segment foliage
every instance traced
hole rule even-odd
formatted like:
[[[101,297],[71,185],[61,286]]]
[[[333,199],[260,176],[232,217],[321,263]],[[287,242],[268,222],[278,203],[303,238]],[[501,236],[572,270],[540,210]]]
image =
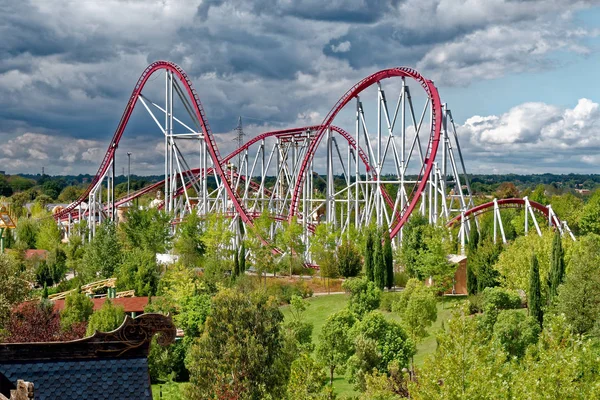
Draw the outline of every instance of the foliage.
[[[7,254],[0,254],[0,331],[8,319],[12,306],[21,302],[27,297],[30,292],[30,282],[32,279],[32,273],[27,270],[23,270],[17,261]]]
[[[531,258],[530,280],[529,289],[527,293],[528,297],[528,305],[529,315],[536,319],[541,327],[543,323],[543,317],[541,293],[541,287],[540,280],[539,267],[537,258],[534,253]]]
[[[383,255],[385,267],[385,286],[390,290],[394,285],[394,265],[393,252],[392,250],[391,239],[387,228],[384,232],[384,236]]]
[[[66,254],[61,248],[57,247],[48,253],[46,260],[42,260],[37,264],[36,273],[36,281],[42,286],[46,285],[51,286],[58,283],[63,279],[66,272]]]
[[[337,269],[340,275],[346,278],[358,276],[362,268],[362,262],[360,253],[356,246],[349,240],[346,237],[336,249],[336,257]]]
[[[206,321],[203,334],[194,344],[186,358],[186,364],[190,372],[190,386],[187,395],[191,399],[235,398],[250,399],[261,399],[267,394],[280,399],[285,391],[285,384],[288,379],[290,366],[283,362],[286,358],[284,351],[284,338],[281,331],[281,324],[283,317],[276,302],[259,293],[247,294],[235,292],[231,290],[223,290],[214,297],[211,314]]]
[[[310,245],[310,250],[314,261],[319,265],[320,269],[321,277],[330,278],[335,278],[339,272],[336,267],[337,267],[335,258],[336,240],[336,232],[327,223],[320,223],[317,227]]]
[[[518,310],[503,310],[498,313],[496,321],[493,328],[493,340],[508,354],[512,357],[523,357],[528,346],[536,343],[541,329],[537,320],[530,316],[527,316],[522,312]]]
[[[67,331],[61,330],[60,315],[54,308],[54,304],[46,300],[40,302],[36,301],[31,301],[23,304],[14,310],[5,326],[6,334],[1,341],[9,343],[32,342],[45,342],[62,341],[76,339],[82,337],[85,327],[80,324]]]
[[[65,300],[65,306],[60,315],[61,323],[62,330],[70,330],[73,325],[77,323],[87,322],[93,311],[93,302],[83,293],[76,292],[67,296]]]
[[[504,310],[520,308],[521,306],[521,298],[517,293],[511,290],[499,287],[495,287],[491,288],[487,288],[481,292],[482,298],[482,306],[485,311],[494,310]]]
[[[552,196],[550,201],[553,211],[563,220],[568,222],[569,226],[575,233],[579,233],[579,221],[584,208],[584,203],[582,199],[569,192],[565,193],[566,194]]]
[[[154,253],[165,253],[170,247],[169,239],[170,235],[170,229],[171,215],[156,208],[139,209],[132,206],[125,214],[125,221],[119,225],[119,229],[123,233],[125,246],[129,249],[142,249]]]
[[[266,293],[276,299],[279,304],[289,304],[294,296],[297,296],[303,298],[311,297],[313,294],[312,290],[306,283],[301,281],[288,283],[288,282],[277,280],[267,280]]]
[[[284,229],[281,233],[280,242],[284,245],[289,257],[289,267],[290,277],[293,273],[294,260],[297,256],[302,261],[304,249],[304,245],[302,241],[303,230],[301,225],[297,222],[297,216],[293,216],[292,219],[284,224]]]
[[[152,296],[156,294],[159,280],[159,276],[155,253],[146,249],[136,247],[124,253],[123,260],[117,272],[118,281],[118,287],[123,290],[135,290],[135,296]]]
[[[484,240],[478,247],[476,251],[469,254],[468,266],[473,274],[475,275],[475,280],[477,284],[477,292],[481,292],[488,287],[493,287],[498,285],[498,281],[499,275],[494,266],[497,261],[502,251],[501,245],[496,245],[490,240]]]
[[[284,324],[284,328],[288,330],[290,334],[298,344],[300,350],[309,354],[313,349],[312,338],[313,324],[305,320],[304,314],[309,303],[305,302],[300,296],[292,296],[290,303],[290,312],[291,318]]]
[[[379,289],[382,290],[384,289],[386,282],[386,270],[385,259],[380,235],[376,235],[375,238],[373,259],[373,263],[374,271],[373,269],[374,282]]]
[[[408,382],[406,374],[400,366],[398,362],[392,361],[388,366],[388,373],[382,373],[375,369],[372,373],[365,376],[365,392],[360,396],[360,400],[395,400],[399,398],[409,398],[408,386],[407,385]]]
[[[477,281],[477,277],[474,271],[474,267],[472,264],[471,258],[475,256],[479,243],[480,238],[477,226],[473,222],[469,235],[469,239],[467,245],[467,253],[468,257],[467,264],[467,286],[468,294],[472,295],[477,293],[478,287]]]
[[[393,361],[397,362],[400,367],[407,367],[410,359],[415,352],[414,343],[407,334],[399,323],[386,319],[380,312],[374,311],[366,315],[362,321],[358,321],[352,330],[352,334],[355,338],[356,353],[347,361],[350,367],[349,372],[351,379],[361,391],[365,389],[365,375],[375,369],[381,372],[387,372],[389,364]]]
[[[194,295],[185,297],[179,301],[179,310],[174,319],[177,327],[183,329],[186,340],[192,341],[191,340],[201,335],[203,330],[204,324],[211,310],[211,298],[208,294],[202,293],[195,293]]]
[[[376,287],[374,283],[362,278],[349,278],[342,284],[342,288],[346,291],[350,293],[350,297],[348,305],[348,309],[356,315],[360,319],[367,313],[378,308],[380,304],[382,292]]]
[[[558,287],[563,283],[565,272],[565,265],[564,254],[560,232],[557,230],[554,236],[552,247],[551,264],[551,268],[548,274],[548,303],[551,303],[558,293]]]
[[[265,210],[258,218],[254,220],[254,225],[248,229],[247,241],[246,242],[250,251],[251,261],[259,276],[261,276],[266,272],[276,270],[276,263],[272,247],[264,244],[263,241],[270,238],[271,226],[272,220],[268,213]]]
[[[356,320],[354,314],[345,309],[330,315],[323,326],[316,349],[317,360],[324,364],[329,370],[330,386],[333,386],[333,377],[336,370],[343,373],[347,362],[354,350],[353,339],[350,330],[354,325]]]
[[[421,339],[427,335],[427,329],[437,318],[437,301],[431,289],[419,282],[411,292],[406,303],[406,307],[401,312],[402,323],[414,343],[418,343]]]
[[[111,221],[106,221],[96,228],[96,233],[91,242],[86,245],[86,249],[83,258],[83,269],[81,272],[87,282],[95,280],[99,277],[107,278],[112,277],[115,271],[121,263],[122,259],[122,254],[121,245],[117,238],[115,225]]]
[[[292,363],[290,377],[287,389],[287,400],[326,400],[334,398],[326,387],[327,381],[327,377],[325,372],[321,366],[313,360],[311,356],[307,354],[301,354],[299,358]]]
[[[364,250],[363,254],[365,270],[365,275],[368,281],[374,281],[374,268],[373,257],[375,245],[375,242],[372,229],[368,228],[366,230],[366,237]]]
[[[568,322],[572,326],[575,333],[582,334],[591,330],[598,320],[600,315],[600,235],[591,234],[580,238],[574,247],[567,275],[564,284],[559,287],[556,302],[557,312],[564,314]]]
[[[583,208],[581,213],[579,225],[580,231],[583,234],[593,233],[596,234],[600,234],[600,190],[596,190],[588,201]]]
[[[179,256],[179,260],[183,265],[191,267],[199,266],[201,258],[204,254],[205,250],[202,240],[202,230],[200,226],[200,218],[197,213],[191,213],[186,215],[180,224],[178,225],[173,245],[174,252]]]
[[[499,199],[514,198],[519,197],[519,191],[514,184],[515,183],[509,182],[504,182],[500,184],[495,193],[495,197]]]
[[[93,335],[96,331],[105,332],[109,332],[118,328],[122,324],[125,317],[123,306],[115,306],[110,299],[106,299],[101,309],[94,312],[89,319],[88,326],[87,325],[86,335],[89,336]]]
[[[487,339],[485,333],[480,331],[477,320],[469,316],[468,308],[458,308],[447,324],[447,330],[441,331],[437,337],[438,346],[434,354],[425,360],[423,367],[418,371],[419,379],[415,382],[409,382],[409,389],[412,399],[418,400],[433,399],[507,399],[509,393],[505,383],[510,377],[510,369],[505,363],[506,357],[501,349],[487,345]]]
[[[420,254],[426,251],[426,232],[428,228],[428,222],[425,217],[417,214],[418,215],[412,215],[405,226],[403,232],[403,244],[400,248],[399,258],[400,262],[411,277],[424,278],[420,270]]]
[[[39,230],[38,226],[36,222],[30,219],[26,218],[20,218],[17,224],[16,233],[17,241],[22,243],[26,245],[28,249],[34,249],[36,245],[38,230]]]
[[[49,251],[55,249],[60,243],[62,236],[61,232],[56,221],[52,218],[43,218],[38,224],[38,229],[36,239],[36,248],[40,249],[44,249]]]

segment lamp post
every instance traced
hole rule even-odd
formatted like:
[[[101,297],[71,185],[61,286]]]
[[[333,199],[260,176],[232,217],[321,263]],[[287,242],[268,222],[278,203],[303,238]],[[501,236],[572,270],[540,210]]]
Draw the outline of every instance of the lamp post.
[[[130,191],[130,157],[132,153],[130,152],[127,153],[128,159],[128,169],[127,186],[127,194],[129,197]]]

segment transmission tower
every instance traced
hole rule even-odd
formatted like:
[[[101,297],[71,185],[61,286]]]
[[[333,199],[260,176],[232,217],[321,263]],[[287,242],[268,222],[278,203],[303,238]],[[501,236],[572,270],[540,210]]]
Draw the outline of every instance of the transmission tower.
[[[239,116],[238,121],[238,123],[234,131],[236,135],[234,139],[234,140],[237,144],[237,148],[241,148],[243,146],[245,133],[243,132],[242,121],[241,116]],[[242,153],[239,153],[237,157],[237,167],[240,168],[241,166]]]

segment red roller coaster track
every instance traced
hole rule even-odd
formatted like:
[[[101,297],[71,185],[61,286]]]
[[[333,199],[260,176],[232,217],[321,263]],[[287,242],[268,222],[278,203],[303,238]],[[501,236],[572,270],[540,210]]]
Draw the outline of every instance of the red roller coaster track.
[[[77,207],[87,199],[93,189],[104,177],[113,161],[117,148],[143,89],[151,75],[162,70],[172,73],[183,85],[192,102],[193,111],[206,138],[207,149],[213,162],[214,170],[221,181],[237,213],[243,222],[251,225],[255,215],[246,210],[228,178],[225,168],[227,162],[254,144],[270,136],[294,135],[309,129],[317,132],[312,138],[301,164],[291,198],[288,218],[291,219],[298,211],[298,202],[306,172],[327,129],[335,131],[347,140],[366,168],[366,172],[372,175],[376,174],[375,169],[370,165],[368,156],[357,144],[354,138],[344,130],[332,125],[336,116],[350,100],[356,97],[364,90],[382,80],[394,77],[411,78],[421,85],[431,103],[431,112],[432,116],[428,146],[415,188],[412,190],[410,200],[396,217],[395,223],[391,228],[390,236],[395,237],[416,206],[426,185],[434,164],[440,138],[442,111],[438,92],[432,81],[426,79],[413,69],[402,67],[380,71],[362,80],[352,87],[336,104],[325,118],[321,125],[268,132],[255,137],[233,152],[225,157],[221,157],[198,94],[187,75],[178,65],[167,61],[157,61],[148,66],[137,81],[108,148],[94,178],[79,199],[55,214],[56,220],[62,220],[77,211]],[[120,200],[115,205],[123,203],[157,188],[164,184],[164,180],[144,188]],[[385,201],[391,208],[395,204],[385,190],[381,191]],[[189,172],[199,174],[203,171],[198,169]]]

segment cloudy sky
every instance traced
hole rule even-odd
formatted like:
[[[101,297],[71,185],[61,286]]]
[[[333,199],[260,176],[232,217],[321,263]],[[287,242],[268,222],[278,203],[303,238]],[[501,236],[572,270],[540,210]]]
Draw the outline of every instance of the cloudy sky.
[[[453,112],[469,171],[478,173],[585,172],[600,173],[600,3],[596,0],[274,0],[130,1],[0,0],[0,169],[10,172],[40,172],[42,165],[49,174],[95,173],[138,77],[149,63],[160,58],[176,62],[188,72],[203,102],[209,121],[225,154],[232,146],[232,131],[240,114],[244,119],[246,132],[250,137],[264,130],[319,123],[339,97],[358,80],[380,69],[401,65],[413,67],[435,82]],[[121,169],[126,152],[131,150],[133,173],[160,173],[162,166],[161,136],[141,120],[131,124],[119,148]]]

